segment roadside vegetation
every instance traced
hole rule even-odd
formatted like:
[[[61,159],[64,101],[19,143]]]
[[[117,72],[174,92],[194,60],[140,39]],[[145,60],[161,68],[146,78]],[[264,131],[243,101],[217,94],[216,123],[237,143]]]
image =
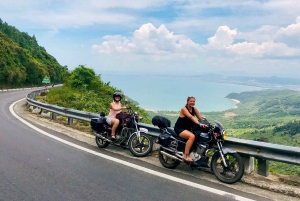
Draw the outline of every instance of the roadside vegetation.
[[[47,103],[64,107],[68,108],[72,108],[77,110],[89,112],[99,112],[104,111],[107,115],[109,112],[109,104],[113,101],[112,96],[114,92],[118,91],[122,92],[122,90],[111,86],[109,82],[107,83],[103,82],[100,75],[96,75],[93,69],[80,65],[70,73],[70,76],[66,80],[63,86],[59,88],[54,88],[50,90],[47,94],[46,99]],[[143,109],[135,105],[136,102],[132,101],[132,100],[124,94],[123,95],[121,102],[125,106],[125,99],[128,99],[128,103],[134,110],[140,114],[143,118],[142,122],[147,123],[152,122],[148,118],[148,113]],[[45,97],[38,97],[40,100],[45,101]]]

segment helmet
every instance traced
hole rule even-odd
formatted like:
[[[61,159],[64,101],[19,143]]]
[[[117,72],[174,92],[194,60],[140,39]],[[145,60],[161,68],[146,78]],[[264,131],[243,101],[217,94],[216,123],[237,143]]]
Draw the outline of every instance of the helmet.
[[[115,97],[119,96],[120,98],[119,102],[120,100],[121,102],[122,97],[122,93],[120,92],[115,92],[113,95],[113,100],[116,101],[115,98]]]

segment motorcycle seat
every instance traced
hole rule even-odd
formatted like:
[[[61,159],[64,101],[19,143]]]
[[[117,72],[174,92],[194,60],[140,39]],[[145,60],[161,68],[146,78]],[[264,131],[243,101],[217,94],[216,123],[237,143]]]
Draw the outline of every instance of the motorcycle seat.
[[[170,134],[175,138],[178,140],[186,142],[187,140],[188,139],[184,139],[177,135],[172,127],[168,127],[166,128],[169,133]]]
[[[108,124],[106,120],[107,116],[101,118],[103,118],[103,123],[107,126],[112,126]]]

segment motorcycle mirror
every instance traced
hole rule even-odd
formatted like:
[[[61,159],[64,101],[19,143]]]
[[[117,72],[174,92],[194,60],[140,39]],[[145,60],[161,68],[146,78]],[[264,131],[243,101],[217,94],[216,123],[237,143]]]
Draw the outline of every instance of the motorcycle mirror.
[[[100,114],[101,117],[105,117],[105,112],[103,111],[101,111]]]
[[[125,104],[129,103],[128,102],[127,98],[126,100],[125,98]]]

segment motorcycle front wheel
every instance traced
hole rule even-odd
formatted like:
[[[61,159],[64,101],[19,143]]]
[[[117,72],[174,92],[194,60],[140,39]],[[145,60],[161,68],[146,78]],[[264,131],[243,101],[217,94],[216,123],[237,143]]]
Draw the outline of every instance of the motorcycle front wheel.
[[[166,168],[173,169],[177,167],[180,163],[180,161],[175,159],[170,158],[167,156],[162,154],[162,153],[160,152],[164,150],[161,148],[160,149],[158,155],[159,160],[162,165]]]
[[[134,156],[141,157],[147,156],[152,150],[153,146],[153,142],[151,138],[146,134],[141,132],[140,135],[140,142],[139,140],[136,133],[132,134],[129,139],[128,142],[128,146],[130,151]]]
[[[95,138],[96,143],[99,148],[103,148],[107,147],[110,143],[109,142],[104,140],[97,136]]]
[[[213,172],[217,178],[221,181],[225,183],[231,184],[236,182],[240,180],[242,177],[244,173],[244,165],[243,161],[241,157],[238,153],[229,153],[224,155],[225,160],[228,167],[225,167],[223,160],[219,152],[215,152],[215,153],[212,158],[211,163],[211,167]]]

